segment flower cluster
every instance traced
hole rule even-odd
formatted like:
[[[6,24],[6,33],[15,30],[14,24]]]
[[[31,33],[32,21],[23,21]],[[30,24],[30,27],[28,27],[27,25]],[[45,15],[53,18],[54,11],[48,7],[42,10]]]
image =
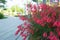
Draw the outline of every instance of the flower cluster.
[[[21,19],[24,23],[19,25],[18,27],[17,25],[18,30],[16,31],[15,35],[18,35],[20,32],[20,36],[24,37],[23,38],[23,40],[26,40],[27,39],[29,35],[34,33],[31,25],[29,22],[30,21],[26,18],[27,17],[21,16],[18,14],[20,21]],[[26,22],[26,20],[27,20],[27,21]]]
[[[18,29],[19,29],[18,32],[16,34],[19,32],[20,29],[23,32],[27,31],[26,34],[30,35],[30,37],[32,37],[32,40],[59,40],[60,37],[60,11],[59,11],[60,10],[60,7],[51,7],[52,6],[46,5],[46,4],[33,5],[31,4],[29,5],[30,11],[31,12],[31,16],[30,19],[24,17],[20,17],[20,19],[22,19],[24,21],[25,20],[26,21],[26,20],[28,21],[28,20],[30,20],[29,22],[30,22],[30,24],[29,23],[27,23],[28,25],[26,25],[26,23],[23,24],[24,25],[24,27],[23,26],[20,26]],[[30,33],[32,34],[30,35]],[[21,28],[22,27],[22,29]],[[23,31],[23,30],[25,30]],[[28,33],[29,33],[29,34]],[[21,35],[22,35],[22,34]],[[25,39],[26,40],[26,39]]]

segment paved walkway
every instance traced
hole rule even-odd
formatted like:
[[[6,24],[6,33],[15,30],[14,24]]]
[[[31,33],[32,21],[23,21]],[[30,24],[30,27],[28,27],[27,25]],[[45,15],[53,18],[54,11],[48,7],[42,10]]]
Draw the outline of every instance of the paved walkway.
[[[17,26],[23,23],[23,21],[21,19],[20,21],[18,17],[9,17],[5,19],[0,19],[0,40],[15,40],[18,36],[19,35],[15,36],[16,29],[17,31]],[[17,40],[22,40],[22,39],[21,35]]]

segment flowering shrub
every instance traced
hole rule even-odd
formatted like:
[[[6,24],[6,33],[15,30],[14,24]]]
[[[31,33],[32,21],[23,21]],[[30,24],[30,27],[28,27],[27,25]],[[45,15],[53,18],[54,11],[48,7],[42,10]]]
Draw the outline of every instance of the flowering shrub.
[[[59,40],[60,37],[60,11],[59,10],[60,10],[60,8],[59,7],[51,7],[52,6],[46,5],[46,4],[32,5],[32,4],[29,7],[31,12],[31,17],[29,19],[25,17],[22,17],[20,16],[20,19],[22,19],[24,21],[25,21],[24,24],[18,26],[18,30],[16,31],[16,36],[20,32],[20,35],[23,37],[23,40],[26,40],[26,39],[29,36],[28,40]],[[29,22],[30,22],[30,23]],[[20,31],[21,31],[21,32]]]

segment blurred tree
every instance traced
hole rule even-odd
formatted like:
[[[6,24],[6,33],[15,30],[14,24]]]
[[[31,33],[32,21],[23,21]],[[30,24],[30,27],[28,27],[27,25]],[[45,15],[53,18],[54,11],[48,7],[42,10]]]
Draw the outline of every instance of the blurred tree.
[[[16,5],[12,6],[12,7],[7,9],[7,11],[10,13],[8,14],[13,16],[18,14],[19,13],[24,14],[24,9],[19,7],[18,5]]]
[[[5,4],[6,1],[4,0],[0,0],[0,4],[1,3]]]
[[[11,7],[12,12],[17,12],[24,13],[24,9],[19,7],[20,6],[16,5]]]
[[[33,0],[33,1],[38,3],[38,0]]]
[[[6,0],[0,0],[0,7],[4,7],[4,5],[6,2]]]
[[[38,3],[39,2],[44,2],[42,3],[46,4],[46,0],[33,0],[33,1]]]

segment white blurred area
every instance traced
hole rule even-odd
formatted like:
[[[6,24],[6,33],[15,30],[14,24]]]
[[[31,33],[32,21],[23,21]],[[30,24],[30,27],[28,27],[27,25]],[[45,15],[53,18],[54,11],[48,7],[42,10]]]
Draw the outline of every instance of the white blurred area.
[[[36,4],[36,2],[34,2],[31,0],[6,0],[5,8],[8,10],[4,10],[0,9],[0,12],[3,12],[4,15],[10,16],[14,16],[18,14],[19,13],[21,14],[19,15],[28,15],[28,13],[26,9],[26,4],[33,3],[31,4]],[[24,13],[18,12],[15,10],[17,10],[16,5],[21,8],[23,9]],[[12,7],[15,6],[14,9],[15,11],[13,12],[11,11],[11,7]]]
[[[6,0],[7,2],[6,1],[6,6],[9,8],[14,5],[18,5],[19,7],[23,7],[24,9],[25,4],[26,4],[32,1],[33,0]]]
[[[31,2],[33,1],[31,0],[5,0],[7,1],[5,5],[7,9],[11,8],[13,6],[16,6],[16,5],[21,8],[23,8],[23,9],[25,12],[20,14],[22,15],[26,15],[26,12],[25,14],[26,10],[26,4],[30,3]],[[13,16],[11,10],[9,11],[11,12],[6,12],[3,14]],[[17,13],[20,13],[16,11],[14,12],[14,15],[17,15]],[[16,10],[18,8],[15,7],[15,9]]]

